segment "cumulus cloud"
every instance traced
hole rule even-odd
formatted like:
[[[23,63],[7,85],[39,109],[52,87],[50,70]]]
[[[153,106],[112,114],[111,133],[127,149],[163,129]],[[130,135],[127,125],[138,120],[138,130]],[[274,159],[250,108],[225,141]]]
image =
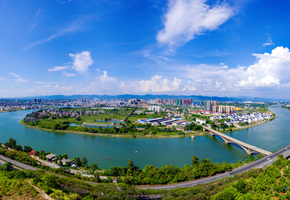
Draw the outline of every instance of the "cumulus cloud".
[[[75,74],[71,74],[64,72],[62,74],[63,77],[72,77],[77,75]]]
[[[72,68],[79,72],[85,72],[93,63],[93,61],[90,55],[90,52],[86,51],[82,51],[81,53],[75,54],[71,54],[70,52],[69,56],[73,59],[73,64]]]
[[[172,81],[168,80],[170,79],[162,78],[162,76],[157,75],[148,80],[143,80],[139,81],[136,83],[131,83],[127,85],[123,82],[122,81],[119,87],[125,91],[126,92],[144,93],[148,93],[152,92],[155,93],[174,92],[178,92],[187,90],[190,91],[194,91],[195,89],[191,83],[190,81],[186,84],[182,83],[181,79],[175,77]]]
[[[204,90],[218,90],[222,91],[225,90],[230,91],[239,90],[256,89],[268,87],[286,86],[290,85],[290,78],[288,75],[290,72],[290,53],[288,48],[280,47],[276,47],[271,53],[257,54],[252,55],[256,57],[256,61],[254,64],[247,67],[228,68],[223,66],[215,66],[201,65],[192,67],[188,66],[184,67],[186,74],[186,78],[187,78],[195,82],[195,86],[200,88]]]
[[[107,75],[107,71],[104,70],[103,73],[104,74],[99,77],[101,82],[104,83],[111,82],[115,82],[117,79],[113,77],[111,77]]]
[[[0,77],[0,80],[4,80],[4,78]]]
[[[53,68],[49,69],[48,68],[48,72],[59,71],[64,70],[69,68],[69,66],[54,66]]]
[[[218,3],[213,6],[206,5],[206,0],[169,0],[168,5],[167,12],[164,16],[164,29],[158,32],[157,38],[157,42],[172,45],[179,45],[189,41],[193,39],[197,35],[199,35],[208,30],[213,30],[217,29],[220,25],[224,23],[235,14],[234,8],[225,3]]]

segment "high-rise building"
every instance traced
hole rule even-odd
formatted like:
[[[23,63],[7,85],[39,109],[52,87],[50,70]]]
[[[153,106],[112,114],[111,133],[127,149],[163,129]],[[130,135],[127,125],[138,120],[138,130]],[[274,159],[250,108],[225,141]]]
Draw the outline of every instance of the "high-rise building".
[[[175,103],[175,99],[169,99],[168,103],[169,101],[169,105],[170,104],[174,105]]]
[[[186,99],[182,99],[182,104],[183,106],[187,105],[187,100]]]
[[[156,99],[156,104],[161,104],[162,100],[160,99]]]
[[[182,99],[176,99],[175,104],[178,106],[182,106]]]
[[[225,106],[218,106],[218,112],[223,113],[227,112],[226,111],[226,110]]]
[[[207,111],[212,111],[212,102],[211,101],[207,101]]]
[[[212,111],[214,112],[218,112],[218,110],[219,106],[215,106],[214,104]]]
[[[232,114],[230,113],[235,113],[235,106],[226,106],[221,105],[217,106],[213,106],[213,110],[214,112],[225,113]]]

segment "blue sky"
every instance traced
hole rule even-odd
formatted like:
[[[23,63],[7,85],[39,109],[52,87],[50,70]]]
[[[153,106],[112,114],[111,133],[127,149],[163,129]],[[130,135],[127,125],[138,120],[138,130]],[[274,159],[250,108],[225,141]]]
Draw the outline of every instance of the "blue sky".
[[[93,1],[75,0],[27,1],[1,0],[0,5],[0,25],[1,29],[0,52],[1,67],[0,76],[0,97],[18,97],[40,95],[104,94],[174,94],[197,95],[234,96],[245,96],[289,98],[290,76],[290,66],[289,37],[290,31],[289,10],[290,2],[279,0],[275,1],[265,0],[218,0],[125,0],[103,0]]]

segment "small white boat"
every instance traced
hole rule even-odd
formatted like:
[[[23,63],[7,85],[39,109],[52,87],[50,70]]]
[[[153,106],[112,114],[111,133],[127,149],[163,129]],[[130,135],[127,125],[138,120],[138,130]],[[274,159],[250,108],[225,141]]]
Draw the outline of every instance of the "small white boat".
[[[136,154],[138,151],[135,151]]]
[[[191,138],[192,139],[194,139],[196,137],[192,135]]]

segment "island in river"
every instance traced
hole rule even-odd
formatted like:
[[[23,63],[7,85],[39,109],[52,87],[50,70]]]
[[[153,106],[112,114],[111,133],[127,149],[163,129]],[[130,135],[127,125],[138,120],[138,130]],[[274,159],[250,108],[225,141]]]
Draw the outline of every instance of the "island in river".
[[[28,127],[51,131],[66,132],[71,133],[92,135],[118,137],[132,137],[153,138],[176,137],[182,137],[199,136],[205,134],[201,125],[191,122],[198,117],[206,120],[211,127],[217,130],[223,130],[223,132],[229,132],[235,130],[243,129],[269,121],[270,120],[263,120],[251,123],[241,123],[237,126],[226,124],[224,120],[217,120],[210,121],[208,116],[184,114],[182,112],[183,117],[172,117],[177,115],[177,111],[155,112],[149,112],[143,109],[139,108],[138,112],[133,113],[135,108],[129,108],[109,109],[111,110],[102,109],[78,108],[42,109],[27,115],[20,123]],[[123,121],[129,116],[130,116],[126,122]],[[150,121],[152,123],[146,123]]]

